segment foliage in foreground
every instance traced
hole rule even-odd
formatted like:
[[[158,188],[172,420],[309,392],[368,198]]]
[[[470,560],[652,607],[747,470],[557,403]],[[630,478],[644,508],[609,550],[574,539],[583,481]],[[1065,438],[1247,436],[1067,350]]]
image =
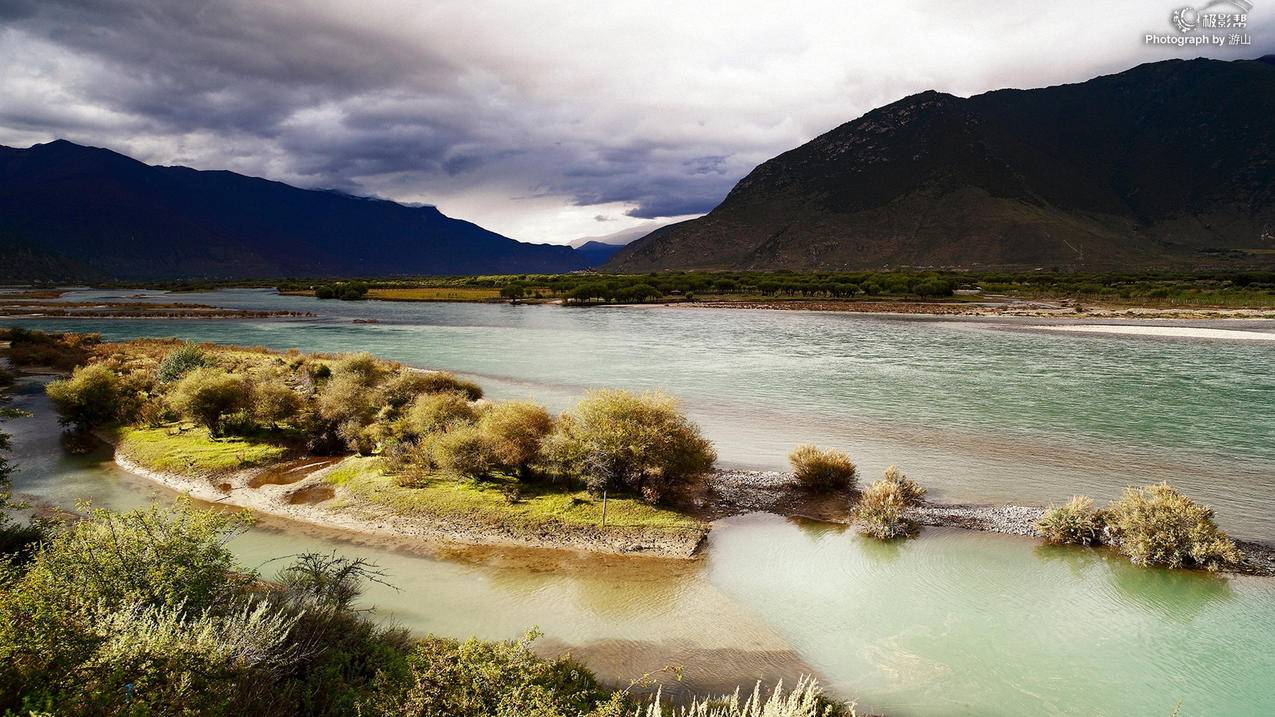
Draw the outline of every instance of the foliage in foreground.
[[[246,517],[195,510],[185,501],[172,509],[149,508],[120,513],[92,509],[84,519],[55,530],[29,561],[0,561],[0,714],[52,713],[69,717],[132,715],[210,715],[427,717],[643,717],[664,714],[662,706],[646,709],[626,693],[604,689],[590,670],[569,657],[543,659],[530,650],[533,634],[516,641],[490,642],[430,637],[415,640],[401,631],[379,627],[355,607],[363,582],[384,577],[370,564],[333,555],[300,555],[270,584],[238,565],[225,544],[247,525]],[[813,682],[803,681],[793,693],[761,699],[700,702],[678,713],[700,717],[810,717],[828,714]]]
[[[790,452],[788,459],[797,481],[809,490],[835,490],[853,488],[858,469],[848,454],[835,450],[822,450],[813,445],[805,444],[797,447]]]
[[[696,699],[690,704],[680,708],[665,710],[658,696],[653,703],[638,712],[637,717],[854,717],[855,713],[852,706],[833,703],[826,699],[813,679],[802,677],[790,693],[784,694],[782,682],[777,685],[768,697],[764,696],[760,683],[756,684],[752,693],[741,703],[739,690],[732,695],[714,699]]]
[[[908,535],[915,531],[915,524],[906,517],[907,509],[919,503],[926,491],[895,466],[888,466],[883,478],[870,485],[863,493],[854,511],[854,518],[861,534],[883,540],[887,540]]]

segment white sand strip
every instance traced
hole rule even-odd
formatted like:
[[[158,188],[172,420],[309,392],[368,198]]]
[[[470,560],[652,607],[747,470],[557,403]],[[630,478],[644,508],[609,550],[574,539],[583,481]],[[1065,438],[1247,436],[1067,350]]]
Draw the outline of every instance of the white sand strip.
[[[1168,337],[1220,339],[1251,341],[1275,341],[1275,332],[1268,332],[1228,329],[1203,328],[1184,326],[1163,326],[1084,324],[1071,324],[1069,325],[1039,325],[1030,327],[1041,330],[1128,335],[1138,335]]]

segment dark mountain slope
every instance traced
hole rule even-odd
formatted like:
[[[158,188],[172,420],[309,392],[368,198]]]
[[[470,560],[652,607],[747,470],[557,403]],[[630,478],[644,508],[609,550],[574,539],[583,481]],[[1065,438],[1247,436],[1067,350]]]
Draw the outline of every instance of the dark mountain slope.
[[[110,151],[58,141],[25,149],[0,148],[0,279],[95,278],[141,279],[276,276],[355,276],[567,271],[586,265],[569,247],[524,244],[461,220],[448,218],[432,207],[414,207],[327,191],[308,190],[225,171],[199,171],[183,167],[152,167]],[[93,268],[95,276],[81,276],[75,269],[85,264]]]
[[[660,229],[629,246],[607,266],[616,270],[645,271],[668,268],[727,268],[862,269],[889,266],[972,266],[1108,268],[1271,262],[1275,240],[1275,65],[1264,61],[1177,60],[1151,64],[1077,84],[1031,90],[1001,90],[965,99],[930,91],[882,107],[758,166],[707,216]]]

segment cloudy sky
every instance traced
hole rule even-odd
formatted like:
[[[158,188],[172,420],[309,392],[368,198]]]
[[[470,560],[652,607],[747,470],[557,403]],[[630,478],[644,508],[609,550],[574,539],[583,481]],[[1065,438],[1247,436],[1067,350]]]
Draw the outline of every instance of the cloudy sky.
[[[768,2],[700,0],[679,2],[370,0],[335,2],[272,2],[260,0],[0,0],[0,144],[24,146],[60,137],[117,150],[151,163],[223,168],[298,184],[426,203],[524,241],[559,243],[706,212],[754,165],[881,104],[930,87],[964,96],[999,87],[1033,87],[1081,80],[1148,61],[1205,54],[1233,60],[1270,53],[1275,0],[1252,0],[1249,47],[1200,50],[1145,47],[1144,34],[1169,32],[1170,11],[1192,0],[981,0],[927,0]]]

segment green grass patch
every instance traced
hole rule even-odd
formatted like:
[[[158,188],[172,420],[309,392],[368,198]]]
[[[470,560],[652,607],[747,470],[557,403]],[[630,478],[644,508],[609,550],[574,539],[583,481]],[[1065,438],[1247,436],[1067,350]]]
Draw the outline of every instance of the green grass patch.
[[[213,439],[205,428],[188,428],[182,431],[176,426],[149,429],[137,428],[120,428],[115,433],[117,449],[130,460],[148,469],[186,474],[204,474],[228,472],[281,460],[287,454],[287,448],[281,444],[233,437]]]
[[[554,523],[573,526],[597,526],[601,525],[602,501],[583,491],[560,490],[550,486],[519,483],[513,477],[501,476],[478,482],[441,476],[418,487],[400,487],[394,477],[385,474],[377,457],[349,457],[326,475],[328,481],[345,489],[349,497],[356,501],[385,507],[399,514],[412,516],[433,515],[481,520],[517,526],[530,527]],[[702,528],[702,523],[681,513],[649,505],[633,498],[621,496],[610,498],[607,503],[607,526],[612,527],[636,527],[675,531]]]

